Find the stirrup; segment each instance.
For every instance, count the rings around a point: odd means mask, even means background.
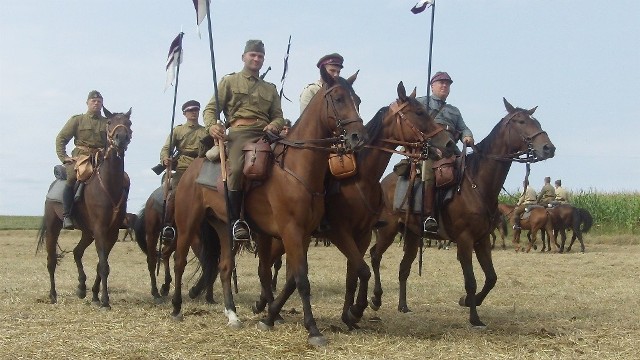
[[[176,232],[175,228],[169,225],[168,225],[164,227],[163,228],[161,234],[161,239],[163,243],[163,244],[167,244],[171,243],[175,240],[176,236]]]
[[[62,223],[63,229],[70,230],[74,230],[75,228],[75,227],[71,218],[72,217],[66,216],[64,216],[63,219],[63,225]]]
[[[233,237],[235,241],[250,241],[251,239],[249,228],[248,224],[244,221],[239,219],[234,222],[232,229]]]
[[[437,233],[438,229],[438,224],[436,219],[432,216],[428,216],[425,220],[423,224],[423,231],[426,232],[433,233]]]
[[[514,224],[512,228],[514,229],[512,230],[522,230],[521,226]]]

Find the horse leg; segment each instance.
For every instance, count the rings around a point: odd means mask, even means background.
[[[156,303],[160,302],[161,297],[157,287],[156,270],[158,256],[157,245],[157,241],[159,234],[159,230],[156,234],[156,228],[150,222],[151,217],[151,212],[148,212],[145,221],[146,221],[145,228],[149,230],[146,234],[147,262],[147,266],[150,277],[151,293]]]
[[[164,270],[164,282],[161,286],[160,291],[160,295],[163,297],[168,296],[170,288],[170,285],[172,281],[170,265],[170,259],[171,255],[175,250],[175,240],[167,247],[163,247],[161,254],[162,258],[162,262]]]
[[[279,256],[275,261],[273,265],[273,277],[271,286],[272,290],[272,291],[276,291],[277,287],[277,279],[279,271],[281,268],[283,263],[282,258],[282,256]]]
[[[520,241],[520,237],[521,231],[520,229],[516,229],[515,231],[514,229],[514,234],[513,236],[512,243],[514,247],[515,252],[519,252],[521,250]]]
[[[78,297],[82,299],[86,297],[86,280],[87,278],[83,268],[82,259],[84,253],[87,248],[91,243],[93,241],[93,237],[88,233],[90,232],[83,231],[79,242],[76,246],[73,251],[74,258],[78,271],[78,285],[76,293]]]
[[[181,310],[182,306],[182,297],[181,293],[182,277],[186,266],[188,253],[191,239],[197,236],[195,232],[199,227],[198,224],[194,224],[191,220],[191,223],[187,223],[183,226],[177,225],[178,234],[174,256],[174,265],[175,285],[174,294],[172,300],[173,309],[171,315],[176,320],[183,320],[183,315]]]
[[[376,242],[370,249],[371,266],[374,276],[374,286],[373,295],[370,300],[370,306],[375,312],[379,309],[382,303],[383,288],[381,284],[380,269],[381,261],[384,253],[394,241],[398,227],[397,222],[387,222],[388,225],[380,229],[376,230]],[[395,226],[391,224],[396,224]]]
[[[45,236],[47,255],[47,267],[50,279],[50,288],[49,295],[50,303],[53,304],[57,303],[57,294],[55,282],[55,273],[57,265],[59,259],[57,251],[58,238],[61,230],[62,223],[58,220],[56,215],[54,214],[56,221],[49,221],[45,229]]]
[[[242,324],[238,317],[233,295],[231,283],[231,278],[233,270],[235,267],[234,250],[228,235],[228,229],[226,224],[222,222],[217,222],[215,228],[220,246],[220,256],[218,264],[218,271],[223,289],[224,305],[224,313],[227,317],[228,321],[227,326],[234,328],[238,328],[242,326]],[[210,239],[201,239],[203,242],[206,241],[210,242]],[[205,260],[209,260],[210,256],[204,256]],[[203,243],[203,247],[209,245]],[[212,277],[213,273],[208,276]]]
[[[419,236],[411,232],[407,232],[405,239],[404,250],[404,254],[399,266],[398,278],[399,282],[399,290],[398,311],[405,313],[412,312],[408,307],[406,297],[408,276],[410,275],[412,264],[417,256],[420,240]]]
[[[259,299],[255,303],[252,308],[253,313],[256,314],[260,313],[265,310],[266,306],[274,301],[274,297],[273,293],[275,286],[271,283],[276,280],[276,275],[272,275],[271,269],[274,257],[278,259],[281,266],[282,260],[282,253],[285,251],[281,241],[265,236],[258,239],[257,244],[257,251],[259,260],[258,267],[258,272],[261,288]]]
[[[497,281],[497,275],[494,268],[492,260],[491,251],[488,238],[487,238],[475,243],[474,248],[478,262],[484,272],[485,280],[482,290],[476,295],[476,305],[480,306],[488,294],[494,287]]]
[[[469,321],[473,327],[487,327],[480,319],[477,312],[476,296],[477,284],[473,269],[472,257],[473,249],[472,241],[464,241],[460,238],[457,243],[457,256],[462,268],[464,280],[466,295],[460,298],[458,305],[468,307],[470,312]]]
[[[99,303],[102,309],[108,310],[111,309],[108,291],[108,276],[110,272],[110,267],[108,261],[108,257],[116,241],[117,241],[118,229],[107,234],[95,234],[95,240],[96,250],[98,257],[98,263],[96,267],[96,278],[92,290],[92,302],[95,304]],[[99,291],[103,291],[99,300],[98,299]]]

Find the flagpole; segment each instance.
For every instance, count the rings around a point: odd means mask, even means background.
[[[288,61],[290,52],[291,42],[291,35],[290,35],[288,40],[288,44],[283,67],[283,73],[281,79],[281,88],[279,93],[280,101],[282,98],[283,97],[291,102],[286,96],[283,92],[286,75],[288,71]]]
[[[182,40],[184,33],[180,31],[178,38],[179,50],[177,56],[175,83],[172,109],[172,113],[169,137],[169,146],[168,150],[169,154],[169,163],[166,168],[165,177],[165,181],[163,185],[165,189],[163,196],[162,217],[163,224],[166,224],[166,207],[169,193],[172,174],[173,156],[172,156],[174,144],[173,138],[177,98],[179,79],[180,66],[182,54]],[[156,268],[156,275],[159,275],[160,264],[162,260],[162,251],[163,241],[158,241],[158,246]],[[163,240],[165,230],[164,226],[160,234],[160,238]],[[174,240],[175,238],[175,229],[174,231]]]
[[[223,183],[225,205],[228,219],[227,226],[229,241],[229,249],[231,253],[229,255],[233,260],[233,273],[235,289],[235,292],[238,293],[237,284],[237,275],[235,267],[235,261],[233,253],[234,242],[233,231],[233,224],[229,221],[231,213],[227,179],[225,145],[223,141],[217,141],[219,148],[221,167],[221,172]],[[205,0],[206,8],[206,15],[208,28],[210,52],[215,102],[216,111],[218,114],[222,114],[218,97],[218,88],[215,64],[211,18],[210,11],[211,13],[210,0]],[[218,119],[219,123],[222,119]]]

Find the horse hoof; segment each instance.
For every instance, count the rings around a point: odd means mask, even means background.
[[[76,296],[77,294],[78,298],[83,299],[86,297],[86,290],[77,289],[76,292]]]
[[[381,305],[381,301],[378,300],[374,298],[371,298],[369,304],[369,306],[372,310],[377,311],[378,311]]]
[[[405,305],[403,306],[398,306],[398,311],[402,313],[408,313],[413,312],[408,308],[409,307]]]
[[[164,298],[160,297],[154,297],[154,299],[153,300],[155,305],[159,305],[163,303],[164,303]]]
[[[285,321],[283,317],[279,314],[275,317],[274,322],[274,324],[276,324],[280,325],[285,323]]]
[[[355,326],[355,324],[361,321],[361,316],[359,317],[355,315],[354,314],[350,308],[347,312],[347,318],[349,323],[353,325],[351,326]]]
[[[109,305],[105,305],[107,306],[101,306],[100,309],[102,311],[109,311],[111,310],[111,306]]]
[[[239,329],[242,327],[242,323],[241,321],[236,319],[237,320],[230,320],[227,324],[228,327],[234,329]]]
[[[325,337],[321,335],[317,336],[310,336],[308,340],[308,343],[313,346],[316,347],[323,347],[327,345],[327,341]]]
[[[269,331],[273,329],[273,326],[270,326],[265,323],[261,320],[262,321],[258,321],[257,325],[256,323],[256,328],[260,330],[267,331]]]
[[[458,303],[460,306],[464,307],[468,306],[466,304],[466,298],[467,297],[463,296],[459,299],[459,303]]]
[[[184,317],[184,316],[181,311],[180,313],[176,314],[172,314],[172,319],[179,322],[183,321]]]

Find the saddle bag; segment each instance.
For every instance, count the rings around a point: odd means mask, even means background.
[[[354,153],[340,154],[333,154],[333,153],[329,155],[329,168],[332,175],[338,179],[344,179],[353,176],[357,173],[357,165]]]
[[[92,156],[88,155],[79,155],[76,160],[74,168],[75,168],[78,181],[85,181],[89,179],[93,173],[94,168],[92,161]]]
[[[456,160],[456,156],[452,156],[450,157],[441,159],[433,163],[432,167],[434,171],[436,187],[447,187],[453,185],[455,181],[456,177],[456,170],[455,166]]]
[[[268,176],[268,172],[273,163],[272,150],[269,143],[263,140],[259,140],[258,142],[246,144],[243,148],[244,156],[244,164],[243,173],[248,180],[263,180]]]

